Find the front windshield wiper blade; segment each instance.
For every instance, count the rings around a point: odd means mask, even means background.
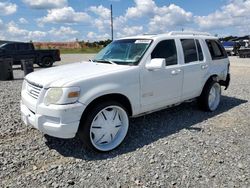
[[[89,60],[92,62],[103,63],[107,63],[115,65],[118,65],[114,62],[109,60],[104,59],[102,60],[97,60],[93,59],[95,60]]]

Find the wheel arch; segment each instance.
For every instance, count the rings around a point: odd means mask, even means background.
[[[219,76],[216,74],[214,74],[210,76],[207,80],[207,81],[212,79],[213,80],[219,82]]]
[[[131,103],[129,99],[125,95],[118,93],[114,93],[112,94],[106,94],[98,97],[93,100],[88,104],[81,117],[81,121],[96,104],[106,101],[111,100],[109,101],[114,101],[118,102],[125,107],[127,111],[129,116],[131,116],[133,115],[133,111]]]
[[[200,91],[200,95],[201,94],[204,88],[209,81],[213,80],[219,82],[219,76],[217,74],[213,74],[211,75],[207,78],[203,84],[202,90]]]
[[[42,60],[42,61],[46,58],[51,58],[54,62],[54,58],[50,55],[46,55],[41,58]]]

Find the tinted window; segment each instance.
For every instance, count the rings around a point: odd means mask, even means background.
[[[156,58],[164,58],[166,61],[166,66],[170,65],[174,65],[177,64],[177,52],[175,42],[174,40],[167,40],[159,42],[153,51],[151,55],[151,59]]]
[[[219,42],[215,40],[206,40],[207,45],[210,52],[211,56],[213,60],[215,59],[219,59],[226,58],[227,56],[227,55],[224,49],[220,43],[221,42]]]
[[[30,46],[28,43],[19,43],[21,44],[17,44],[18,48],[18,50],[29,50]]]
[[[198,53],[199,61],[203,61],[204,57],[203,54],[199,40],[196,40],[197,50],[198,48]]]
[[[181,39],[182,46],[183,48],[185,63],[188,63],[198,61],[198,58],[196,49],[195,40],[193,39]]]

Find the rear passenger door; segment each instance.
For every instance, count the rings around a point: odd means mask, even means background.
[[[196,97],[200,94],[201,89],[203,86],[203,78],[207,72],[208,68],[208,62],[204,61],[204,57],[202,48],[201,47],[201,41],[197,39],[181,39],[181,43],[183,51],[184,59],[183,69],[184,73],[183,85],[182,94],[182,100],[185,100],[190,99]]]

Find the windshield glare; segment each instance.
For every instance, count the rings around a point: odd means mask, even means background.
[[[144,54],[150,45],[152,41],[153,40],[143,39],[124,39],[122,40],[118,40],[111,43],[97,54],[93,61],[108,61],[113,62],[117,64],[124,65],[137,65]]]
[[[6,44],[5,42],[4,44],[0,44],[0,48],[3,48]]]

